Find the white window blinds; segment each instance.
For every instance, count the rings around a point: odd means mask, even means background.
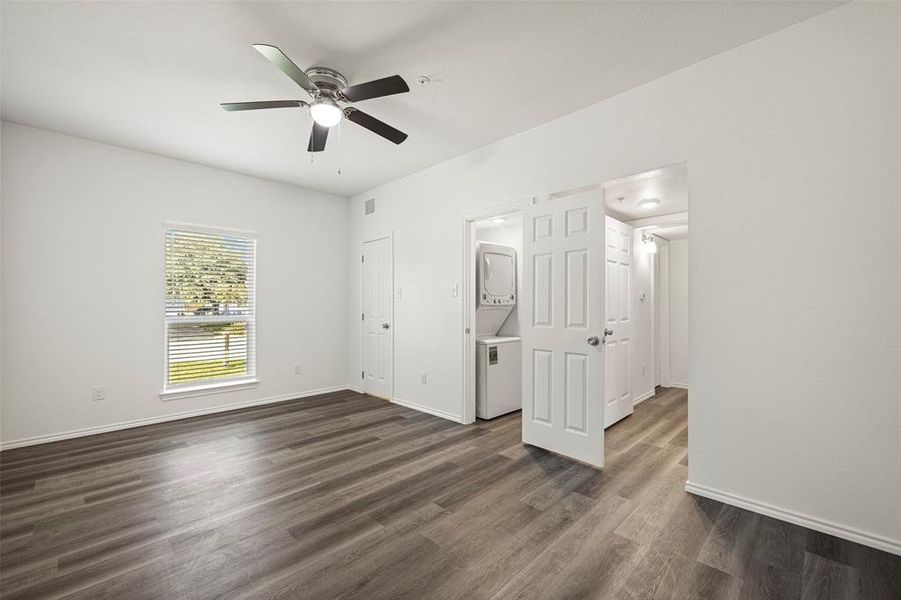
[[[165,303],[166,350],[165,363],[165,391],[171,391],[203,385],[252,380],[255,376],[255,282],[256,240],[249,235],[188,227],[166,227],[165,238],[166,298]]]

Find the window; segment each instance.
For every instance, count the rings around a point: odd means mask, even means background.
[[[166,333],[164,394],[190,391],[200,388],[255,382],[255,279],[256,241],[253,236],[245,233],[172,225],[165,229],[165,272],[166,280],[165,325]]]

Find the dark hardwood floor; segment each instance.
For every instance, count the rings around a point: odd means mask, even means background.
[[[467,427],[350,392],[345,392],[5,452],[0,455],[0,597],[21,598],[542,598],[881,599],[901,599],[901,558],[685,493],[687,454],[686,392],[662,389],[607,432],[607,466],[600,472],[520,443],[519,414]]]

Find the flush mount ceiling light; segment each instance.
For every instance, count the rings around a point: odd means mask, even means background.
[[[343,112],[339,106],[332,100],[326,97],[322,97],[310,106],[310,115],[315,122],[323,127],[329,128],[338,124],[341,120],[343,116]]]
[[[655,207],[660,205],[661,201],[657,198],[646,198],[638,201],[638,207],[647,210],[653,209]]]
[[[498,217],[491,220],[496,224],[501,224],[505,222],[507,220],[503,217]]]

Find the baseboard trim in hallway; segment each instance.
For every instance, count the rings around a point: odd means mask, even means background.
[[[654,388],[644,394],[640,395],[633,400],[633,407],[637,405],[647,399],[653,397],[656,393],[656,388]]]
[[[205,408],[191,410],[155,417],[125,421],[102,426],[98,426],[20,439],[7,442],[0,442],[0,451],[71,439],[173,421],[199,416],[208,415],[314,396],[322,394],[348,390],[361,392],[348,385],[340,385],[295,393],[269,397]]]
[[[857,529],[851,528],[786,509],[687,481],[685,487],[686,492],[721,502],[817,531],[894,554],[901,555],[901,542]]]

